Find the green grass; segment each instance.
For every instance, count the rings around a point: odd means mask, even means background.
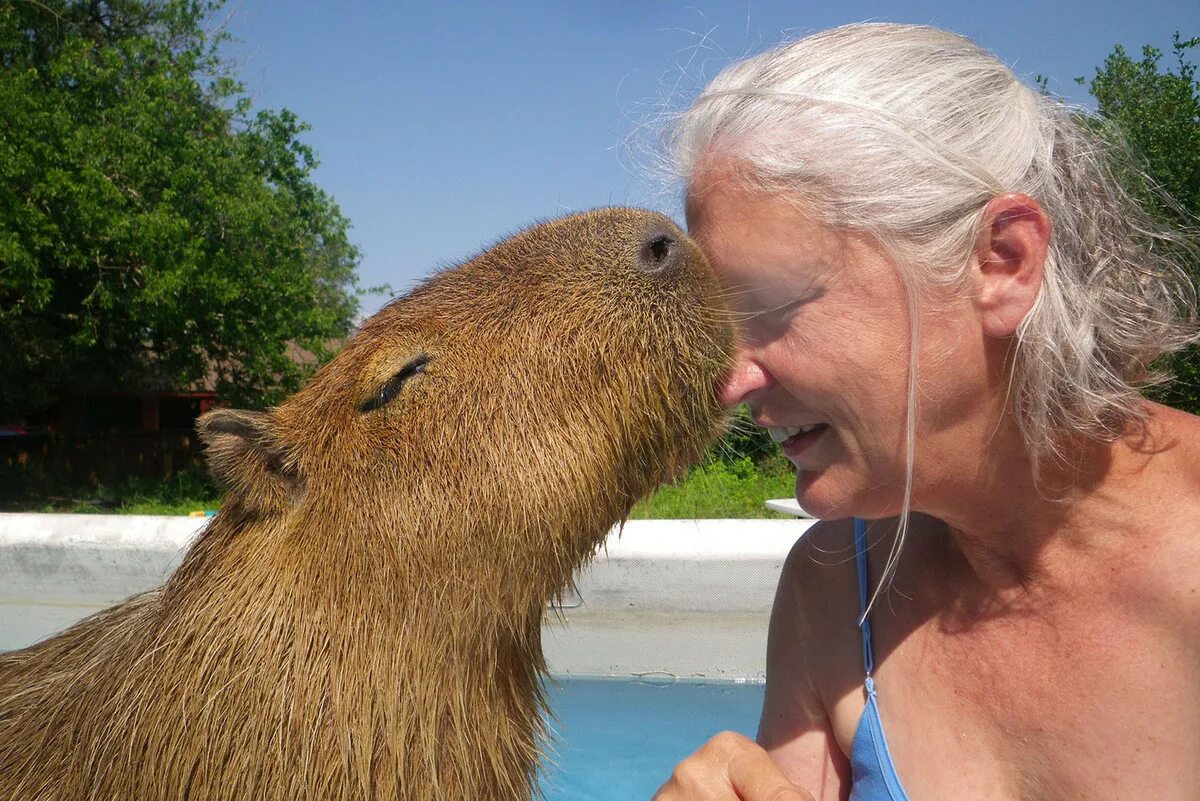
[[[791,498],[794,493],[794,474],[786,460],[779,458],[766,460],[757,466],[747,457],[731,460],[712,460],[695,467],[680,481],[663,487],[636,505],[630,515],[631,519],[785,518],[790,516],[766,510],[763,502],[770,498]]]
[[[630,519],[783,518],[788,516],[766,510],[763,504],[767,498],[793,497],[794,473],[783,458],[768,458],[757,465],[747,457],[711,459],[694,468],[676,483],[665,486],[635,506]],[[39,493],[28,492],[0,501],[0,511],[166,515],[186,515],[194,511],[218,509],[221,494],[202,472],[182,473],[171,480],[129,480],[118,486],[62,490]]]
[[[18,493],[0,499],[0,511],[164,515],[186,515],[192,512],[217,509],[220,502],[220,492],[201,471],[181,472],[169,480],[129,479],[117,486],[54,488],[36,491],[26,487]]]

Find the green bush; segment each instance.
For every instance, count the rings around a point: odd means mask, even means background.
[[[1162,50],[1149,46],[1142,47],[1140,60],[1117,44],[1101,66],[1090,79],[1076,78],[1095,97],[1102,129],[1116,135],[1135,157],[1135,168],[1118,171],[1126,189],[1168,227],[1189,231],[1195,246],[1195,231],[1200,219],[1200,80],[1191,55],[1200,45],[1200,37],[1183,39],[1177,31],[1173,37],[1172,58],[1164,64]],[[1200,414],[1200,347],[1192,346],[1165,359],[1158,366],[1175,376],[1172,384],[1151,391],[1150,397],[1193,414]],[[1177,254],[1181,265],[1200,284],[1200,257],[1194,248],[1181,246]]]
[[[760,465],[745,457],[724,459],[710,459],[695,467],[681,480],[662,487],[651,496],[635,505],[630,517],[634,519],[782,518],[787,516],[767,510],[763,503],[770,498],[792,497],[794,493],[794,474],[789,463],[780,457],[765,459]]]
[[[789,498],[794,496],[794,470],[770,437],[766,429],[754,425],[747,407],[741,405],[731,414],[726,433],[709,447],[701,462],[676,482],[662,487],[634,507],[630,518],[679,519],[745,518],[780,518],[788,516],[766,510],[764,503],[769,498]]]
[[[725,434],[711,446],[706,456],[706,461],[719,460],[733,465],[741,460],[748,460],[756,465],[779,457],[779,450],[768,434],[767,430],[754,424],[746,406],[738,406],[732,414]]]

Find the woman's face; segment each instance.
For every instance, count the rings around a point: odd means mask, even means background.
[[[903,498],[910,330],[907,295],[896,264],[867,238],[836,231],[814,221],[800,202],[743,187],[731,161],[711,160],[689,186],[686,209],[689,231],[706,253],[729,295],[740,326],[740,342],[735,364],[721,391],[728,405],[747,403],[757,423],[767,426],[797,470],[796,497],[804,507],[818,516],[839,517],[851,515],[875,518],[898,513]],[[962,367],[983,340],[967,313],[957,313],[954,304],[939,304],[938,314],[922,314],[918,436],[918,461],[951,444],[944,441],[976,413],[984,377]]]

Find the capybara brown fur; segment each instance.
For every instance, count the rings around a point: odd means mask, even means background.
[[[32,647],[0,656],[0,798],[28,801],[381,799],[479,801],[528,799],[535,789],[543,711],[540,627],[544,608],[638,498],[696,458],[724,418],[714,389],[728,362],[733,338],[715,280],[694,244],[660,214],[607,208],[544,223],[434,277],[377,313],[302,390],[269,412],[214,410],[198,421],[212,472],[228,487],[224,504],[162,588],[132,598]]]

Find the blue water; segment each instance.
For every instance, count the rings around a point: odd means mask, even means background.
[[[554,765],[545,773],[541,785],[547,801],[648,801],[678,763],[719,730],[735,730],[753,738],[756,731],[765,687],[760,684],[682,681],[664,683],[660,680],[560,679],[548,692],[554,716],[555,746]]]

